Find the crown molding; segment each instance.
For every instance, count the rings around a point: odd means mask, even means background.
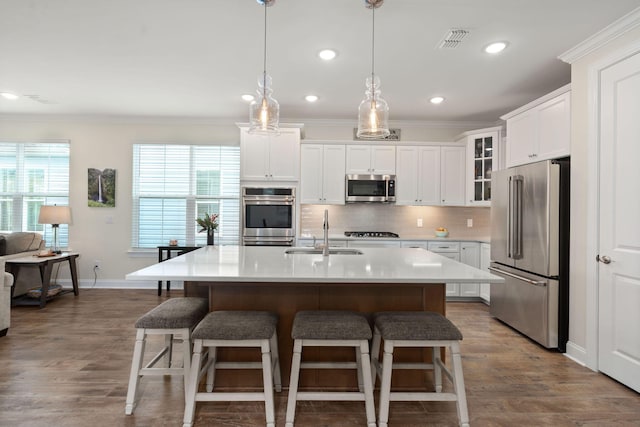
[[[577,45],[558,56],[559,59],[567,63],[572,64],[577,61],[600,48],[615,39],[634,29],[640,25],[640,6],[614,22]]]
[[[45,122],[60,122],[71,121],[85,123],[139,124],[190,125],[237,126],[245,122],[236,118],[189,117],[155,116],[129,116],[107,115],[75,115],[53,114],[29,114],[13,113],[11,114],[0,114],[0,121]],[[445,129],[469,129],[496,126],[500,125],[500,121],[439,121],[417,120],[392,120],[388,123],[395,128],[422,128]],[[306,126],[323,127],[357,127],[357,119],[325,119],[303,118],[281,118],[282,127],[298,127],[302,129]],[[288,126],[288,122],[293,126]]]

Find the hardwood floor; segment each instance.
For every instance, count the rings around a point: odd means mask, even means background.
[[[167,298],[155,296],[155,290],[83,290],[78,298],[68,294],[50,302],[42,311],[36,307],[13,307],[11,327],[7,336],[0,339],[0,426],[50,427],[55,426],[90,427],[115,426],[181,426],[184,407],[182,383],[178,377],[148,377],[141,380],[142,398],[133,416],[123,415],[135,332],[133,326],[135,319]],[[640,426],[640,395],[605,376],[580,366],[558,353],[545,350],[489,316],[487,307],[480,303],[448,303],[448,317],[463,331],[462,354],[471,426]],[[303,402],[298,404],[296,426],[352,426],[365,425],[363,404],[347,402]],[[259,403],[198,403],[195,426],[243,426],[264,425],[263,405]],[[438,403],[396,402],[391,405],[390,426],[452,426],[457,424],[455,405],[449,402]],[[277,395],[277,426],[285,425],[286,392]],[[174,291],[172,296],[181,296],[181,291]],[[161,345],[157,340],[150,347]]]

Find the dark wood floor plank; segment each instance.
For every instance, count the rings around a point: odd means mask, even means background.
[[[165,300],[167,296],[158,297],[155,290],[82,290],[79,297],[65,295],[51,302],[43,310],[36,307],[12,307],[12,324],[8,335],[0,339],[0,426],[31,427],[181,426],[184,405],[182,399],[182,382],[177,378],[148,377],[141,380],[142,398],[134,416],[124,416],[124,405],[134,339],[133,324],[138,317]],[[487,307],[479,303],[448,303],[447,316],[463,331],[462,353],[471,424],[475,426],[640,426],[640,395],[605,376],[580,366],[562,355],[542,348],[489,316]],[[357,402],[300,402],[298,407],[295,426],[360,426],[365,424],[363,405]],[[199,403],[196,415],[197,426],[264,426],[264,407],[258,403]],[[454,403],[394,402],[391,407],[390,426],[450,426],[458,424]],[[286,392],[276,396],[277,425],[284,425]],[[150,341],[149,348],[160,348],[160,339]]]

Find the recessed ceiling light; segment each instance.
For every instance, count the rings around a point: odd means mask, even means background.
[[[249,102],[254,100],[254,96],[250,94],[243,94],[242,97],[243,100]]]
[[[492,54],[496,54],[502,51],[507,47],[507,43],[505,42],[494,42],[485,47],[484,51],[487,53]]]
[[[430,99],[430,102],[433,104],[438,104],[442,103],[445,99],[444,97],[439,96],[435,96]]]
[[[0,92],[0,95],[4,98],[10,100],[15,100],[19,98],[18,96],[12,93],[6,92]]]
[[[337,56],[337,52],[335,50],[329,49],[324,49],[319,52],[318,55],[321,59],[328,61],[333,59]]]
[[[318,96],[314,95],[306,95],[305,98],[305,100],[311,103],[316,102],[318,100]]]

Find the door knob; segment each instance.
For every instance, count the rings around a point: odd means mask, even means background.
[[[596,261],[601,262],[605,264],[610,264],[611,262],[611,258],[607,256],[603,256],[597,255],[596,257]]]

